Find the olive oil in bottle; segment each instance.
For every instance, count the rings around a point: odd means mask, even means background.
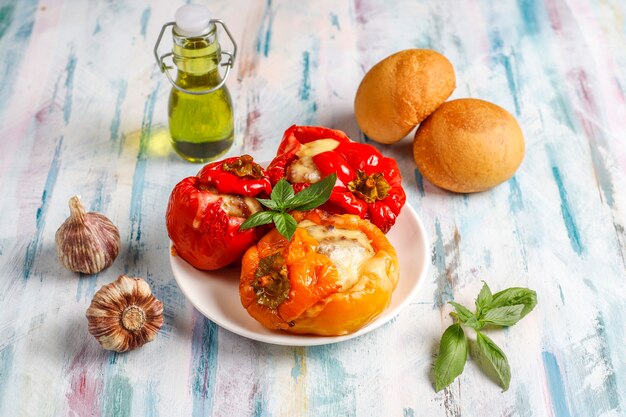
[[[168,109],[172,148],[181,156],[188,161],[200,163],[215,159],[226,153],[232,145],[234,136],[234,122],[232,100],[225,83],[226,78],[235,58],[236,46],[233,39],[234,53],[222,52],[217,35],[217,24],[222,25],[230,38],[230,34],[221,21],[210,19],[207,9],[203,6],[195,5],[185,5],[176,11],[176,21],[165,25],[160,35],[169,24],[173,26],[172,33],[173,43],[172,52],[159,58],[157,52],[160,36],[154,51],[160,65],[172,83]],[[162,59],[170,55],[177,70],[176,78],[172,79]],[[225,63],[221,63],[223,54],[230,59]],[[227,67],[224,76],[220,72],[220,67]]]

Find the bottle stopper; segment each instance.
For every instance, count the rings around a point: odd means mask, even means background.
[[[180,7],[175,14],[175,29],[178,34],[185,37],[198,37],[206,34],[211,22],[211,18],[209,10],[204,6],[196,4],[191,4]]]

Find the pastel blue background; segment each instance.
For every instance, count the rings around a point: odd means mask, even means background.
[[[277,347],[247,340],[219,328],[194,310],[178,289],[170,270],[164,216],[169,192],[178,181],[200,169],[174,156],[167,139],[167,100],[170,86],[153,61],[152,48],[162,24],[170,20],[181,2],[28,0],[0,3],[0,316],[0,415],[7,416],[283,416],[623,416],[626,405],[626,290],[625,188],[626,184],[626,4],[620,0],[316,1],[211,1],[209,7],[231,27],[240,47],[236,68],[228,82],[236,108],[237,137],[229,156],[247,152],[262,161],[272,157],[283,131],[292,124],[319,124],[345,130],[354,140],[366,141],[353,118],[352,103],[360,79],[371,66],[389,54],[405,48],[432,48],[446,55],[456,68],[457,86],[452,98],[471,97],[487,99],[509,110],[518,119],[526,137],[526,158],[514,178],[490,191],[468,196],[450,194],[433,186],[414,169],[410,137],[393,146],[374,145],[399,161],[409,202],[424,221],[431,242],[432,268],[420,293],[396,319],[372,333],[341,344],[307,348]],[[508,355],[513,376],[510,388],[505,394],[470,361],[461,377],[446,390],[435,394],[429,376],[440,335],[451,322],[449,299],[471,306],[484,280],[496,291],[511,286],[527,286],[539,292],[537,309],[512,329],[488,333]],[[165,306],[165,324],[156,341],[128,354],[104,352],[88,333],[84,313],[95,291],[122,273],[144,277]],[[98,275],[80,277],[63,269],[56,259],[53,234],[68,214],[67,199],[79,193],[88,209],[105,213],[121,229],[122,249],[114,265]]]

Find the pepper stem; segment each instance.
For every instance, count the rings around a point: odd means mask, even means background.
[[[290,289],[291,288],[284,257],[278,252],[274,254],[260,259],[258,268],[255,272],[254,280],[251,285],[254,290],[257,297],[257,303],[268,307],[274,310],[284,301],[288,298]]]
[[[360,198],[368,203],[373,203],[378,200],[382,200],[386,198],[391,187],[384,177],[382,173],[374,173],[368,176],[364,171],[358,170],[356,178],[348,184],[348,189]]]
[[[125,308],[121,316],[121,322],[123,327],[127,330],[133,332],[140,330],[144,325],[146,321],[145,313],[142,309],[135,305],[132,305]]]
[[[80,196],[74,196],[69,199],[70,216],[82,222],[84,222],[86,212],[80,200]]]
[[[240,157],[234,161],[230,163],[224,163],[221,168],[226,172],[231,173],[239,177],[250,177],[254,179],[258,179],[263,177],[263,173],[261,167],[257,164],[253,162],[253,158],[249,155],[245,154]]]

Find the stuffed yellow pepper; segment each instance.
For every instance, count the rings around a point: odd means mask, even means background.
[[[394,249],[380,229],[370,222],[355,215],[332,215],[320,210],[291,213],[299,224],[290,242],[276,230],[271,231],[245,253],[242,262],[240,289],[241,302],[251,316],[267,328],[280,329],[292,333],[326,335],[345,335],[356,331],[374,320],[389,304],[399,276],[398,258]]]

